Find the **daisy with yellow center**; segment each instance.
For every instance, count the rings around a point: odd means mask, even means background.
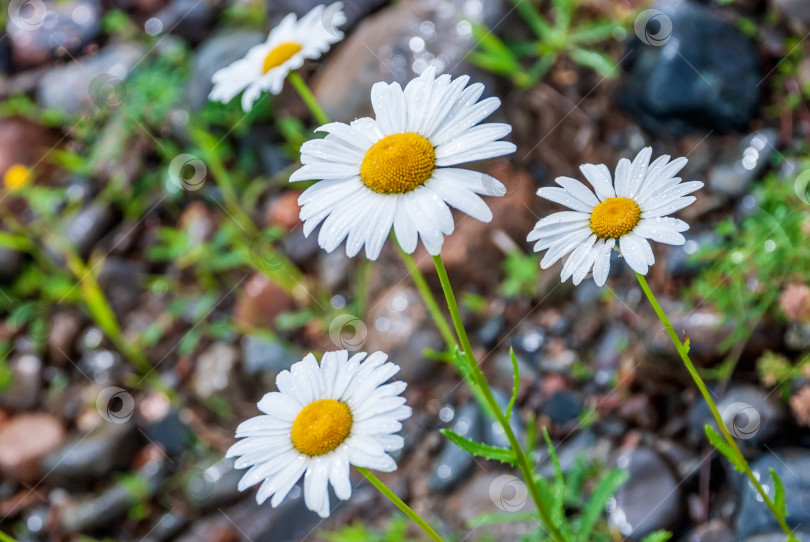
[[[25,165],[17,163],[9,167],[3,176],[3,183],[6,189],[13,192],[20,190],[29,184],[32,178],[32,171]]]
[[[250,49],[244,58],[238,60],[214,73],[212,78],[213,86],[209,99],[227,103],[243,90],[242,106],[245,111],[249,110],[262,91],[268,91],[276,95],[281,91],[285,78],[290,71],[300,68],[306,59],[316,59],[328,51],[331,45],[341,40],[344,34],[336,28],[346,22],[341,1],[327,6],[316,6],[299,21],[294,13],[289,14],[270,32],[265,42]]]
[[[303,475],[305,505],[323,517],[328,517],[330,512],[328,485],[332,484],[336,497],[346,501],[351,495],[349,465],[388,472],[396,470],[396,463],[388,453],[402,449],[403,437],[394,434],[401,430],[401,421],[411,416],[411,408],[405,405],[405,398],[400,395],[407,385],[402,382],[384,383],[400,370],[397,365],[387,361],[387,355],[381,352],[371,354],[357,353],[350,358],[348,351],[325,352],[319,365],[312,353],[279,374],[276,380],[278,391],[266,394],[257,405],[264,414],[245,421],[237,427],[236,438],[243,438],[229,449],[227,457],[239,456],[235,463],[236,468],[250,467],[237,486],[241,491],[261,482],[256,498],[260,505],[270,497],[272,507],[278,506]]]
[[[445,236],[455,230],[451,206],[481,221],[489,222],[493,214],[479,195],[503,196],[505,187],[489,175],[456,167],[460,164],[510,154],[516,149],[513,143],[499,140],[511,132],[511,126],[503,123],[478,124],[499,107],[500,101],[494,97],[479,100],[485,88],[480,82],[467,86],[469,76],[462,76],[453,80],[446,74],[437,77],[432,66],[403,88],[398,84],[377,83],[372,87],[371,100],[376,118],[360,118],[349,124],[334,122],[317,129],[327,133],[325,138],[306,142],[301,149],[302,167],[291,176],[290,181],[319,180],[299,197],[306,236],[322,223],[318,239],[321,247],[331,253],[346,239],[346,254],[354,257],[365,245],[365,255],[372,260],[378,257],[385,240],[392,228],[401,247],[410,254],[414,251],[420,237],[430,255],[439,255]]]
[[[688,195],[703,187],[700,181],[681,182],[681,178],[674,176],[688,163],[685,157],[670,161],[670,156],[664,155],[650,163],[652,148],[646,147],[631,161],[623,157],[617,165],[614,182],[606,165],[583,164],[580,169],[593,188],[595,193],[577,180],[567,177],[558,177],[555,182],[561,187],[545,187],[538,190],[537,195],[573,209],[553,214],[539,221],[528,237],[528,241],[538,241],[533,249],[537,252],[548,250],[541,261],[541,268],[546,269],[563,257],[570,254],[563,267],[560,278],[564,281],[573,276],[573,284],[579,284],[592,269],[594,281],[601,287],[608,277],[612,249],[618,247],[622,256],[633,270],[644,276],[655,260],[649,240],[674,245],[681,245],[686,241],[682,234],[690,226],[681,220],[667,216],[693,203],[696,198]]]

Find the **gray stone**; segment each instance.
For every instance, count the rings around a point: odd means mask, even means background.
[[[770,394],[758,387],[747,385],[734,385],[728,389],[724,397],[717,402],[717,407],[729,431],[736,439],[740,446],[756,447],[770,440],[779,432],[785,417],[784,408],[775,394]],[[717,425],[705,401],[700,400],[694,405],[689,418],[693,441],[699,442],[705,439],[704,427],[708,424],[718,430]]]
[[[40,392],[42,385],[42,360],[34,354],[14,355],[8,362],[12,375],[12,385],[0,395],[0,404],[12,410],[21,411],[30,409],[36,406],[40,400]]]
[[[737,542],[734,534],[729,527],[719,520],[713,520],[698,527],[686,535],[685,542]]]
[[[656,530],[665,529],[677,524],[681,515],[681,492],[676,477],[668,465],[653,451],[647,448],[638,448],[631,451],[621,453],[616,460],[616,466],[628,472],[629,480],[618,489],[615,496],[608,503],[608,523],[629,539],[637,540]]]
[[[44,458],[43,467],[48,474],[49,484],[62,485],[72,482],[88,484],[109,474],[112,470],[127,467],[137,451],[137,433],[134,422],[120,424],[104,423],[88,434],[77,435],[64,445]]]
[[[620,95],[621,104],[636,116],[647,129],[682,134],[696,129],[722,131],[745,129],[755,112],[759,98],[759,85],[762,75],[755,46],[737,27],[724,21],[712,10],[696,2],[681,0],[666,0],[654,6],[665,14],[651,19],[637,31],[641,36],[633,36],[629,45],[628,76]]]
[[[216,17],[216,12],[213,0],[171,0],[168,5],[154,15],[152,25],[158,26],[163,30],[178,35],[192,43],[198,43],[206,37]]]
[[[449,491],[465,477],[475,465],[475,460],[471,454],[461,449],[451,442],[447,441],[441,453],[437,459],[428,480],[428,486],[431,491],[444,492]],[[456,411],[450,429],[456,433],[472,440],[480,441],[482,437],[482,428],[480,411],[477,404],[470,402]]]
[[[81,63],[73,62],[49,70],[40,81],[37,90],[37,101],[44,108],[56,109],[69,114],[80,114],[94,107],[108,110],[118,108],[126,98],[126,79],[132,69],[143,57],[144,51],[142,46],[126,43],[108,45],[92,56],[82,57]]]
[[[798,531],[810,532],[810,454],[807,450],[795,448],[766,453],[751,465],[753,473],[773,498],[773,484],[769,470],[773,469],[781,479],[785,489],[787,516],[786,521],[789,527]],[[764,535],[780,532],[778,524],[753,487],[746,479],[739,474],[738,478],[742,485],[740,491],[740,503],[736,518],[736,532],[739,540],[756,535]],[[760,542],[768,542],[773,538],[764,537]],[[810,537],[799,536],[799,540],[810,540]]]
[[[85,259],[99,240],[112,229],[117,219],[115,211],[107,204],[93,203],[81,211],[66,224],[64,232],[67,239],[75,245],[78,252]]]
[[[197,396],[204,399],[221,393],[232,385],[235,367],[239,359],[239,350],[231,344],[220,342],[215,342],[198,357],[193,378],[193,388]]]
[[[233,500],[241,494],[237,486],[245,471],[234,470],[234,459],[223,459],[212,464],[198,465],[189,469],[191,473],[185,487],[185,494],[189,503],[196,508],[204,509],[216,507]]]

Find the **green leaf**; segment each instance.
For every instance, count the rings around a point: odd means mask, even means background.
[[[512,410],[516,401],[519,389],[520,379],[518,362],[514,353],[514,349],[510,347],[510,358],[512,363],[513,373],[513,387],[512,394],[505,413],[507,421],[511,420]]]
[[[708,438],[713,447],[729,460],[736,470],[744,474],[746,470],[745,462],[737,455],[729,444],[718,434],[714,428],[709,425],[705,425],[705,431]]]
[[[665,542],[669,540],[672,536],[671,532],[665,531],[657,531],[652,533],[644,538],[641,542]]]
[[[486,459],[494,460],[514,466],[516,462],[515,454],[511,449],[494,446],[474,441],[463,436],[448,429],[442,429],[441,432],[454,444],[463,450],[475,456],[482,457]]]
[[[606,474],[599,482],[594,489],[586,506],[582,513],[577,533],[577,539],[582,542],[588,542],[590,535],[603,512],[608,501],[614,494],[619,487],[626,482],[629,477],[628,472],[618,469],[613,469]]]
[[[774,485],[774,504],[778,513],[780,514],[781,519],[785,519],[787,516],[785,492],[785,489],[780,477],[773,468],[768,468]]]
[[[524,0],[513,0],[515,7],[520,15],[540,40],[547,39],[551,32],[551,28],[549,24],[532,4],[531,2]]]
[[[570,53],[571,59],[579,64],[590,68],[606,78],[615,78],[619,73],[618,65],[608,56],[600,52],[585,49],[575,48]]]
[[[558,525],[564,522],[564,514],[563,507],[565,499],[565,483],[563,474],[556,451],[548,433],[547,429],[543,426],[543,435],[551,458],[555,473],[554,496],[555,502],[555,506],[551,508],[552,518]]]

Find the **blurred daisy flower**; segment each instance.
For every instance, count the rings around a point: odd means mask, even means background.
[[[350,498],[352,489],[349,474],[349,465],[389,472],[396,469],[396,462],[387,452],[399,451],[403,446],[403,437],[394,434],[402,428],[401,422],[412,414],[401,395],[407,385],[402,381],[383,384],[399,371],[399,366],[388,361],[384,352],[354,354],[351,358],[346,350],[325,353],[319,365],[312,353],[277,376],[276,383],[279,391],[266,394],[257,405],[264,414],[250,419],[237,426],[236,437],[243,438],[228,450],[227,457],[240,456],[235,463],[236,469],[250,467],[238,485],[240,491],[263,481],[255,497],[259,505],[271,497],[271,505],[276,508],[303,475],[305,505],[323,517],[328,517],[330,512],[328,484],[332,486],[338,498],[344,500]]]
[[[685,157],[670,161],[670,156],[664,155],[650,163],[652,150],[649,146],[640,151],[632,162],[623,157],[617,165],[614,182],[606,165],[583,164],[580,169],[595,190],[595,194],[579,181],[568,177],[558,177],[555,182],[562,187],[546,187],[538,190],[537,195],[568,207],[573,210],[555,213],[539,221],[528,236],[528,241],[537,241],[534,251],[548,250],[540,263],[544,270],[566,255],[571,253],[562,269],[561,278],[564,282],[571,276],[574,284],[579,284],[593,268],[594,283],[603,286],[609,273],[611,250],[617,246],[629,266],[639,274],[646,275],[649,266],[655,262],[649,240],[674,245],[681,245],[686,241],[681,233],[689,229],[688,224],[681,220],[666,216],[690,205],[697,199],[688,195],[703,187],[700,181],[681,182],[681,178],[674,176],[688,163]]]
[[[266,90],[277,95],[282,89],[285,78],[290,71],[300,68],[306,59],[316,59],[329,50],[330,46],[343,38],[343,33],[336,28],[346,22],[345,14],[341,11],[342,3],[337,2],[326,7],[322,5],[314,8],[299,21],[294,13],[288,14],[269,34],[265,42],[250,49],[244,58],[238,60],[214,73],[212,78],[213,88],[209,95],[209,99],[226,103],[244,90],[242,97],[242,107],[245,112],[249,110],[262,91]]]
[[[364,245],[367,258],[376,259],[392,227],[402,248],[409,253],[414,252],[419,237],[430,255],[439,255],[445,235],[455,230],[450,205],[481,221],[489,222],[493,214],[479,195],[503,196],[505,187],[489,175],[454,167],[459,164],[509,154],[515,151],[514,143],[499,140],[511,132],[511,126],[503,123],[477,124],[498,108],[501,101],[494,97],[478,101],[485,88],[480,82],[467,86],[469,76],[462,76],[453,80],[446,74],[436,77],[434,68],[430,67],[403,88],[397,83],[376,83],[371,90],[371,100],[376,118],[359,118],[349,125],[338,122],[327,124],[318,129],[327,133],[325,138],[306,142],[301,149],[302,167],[291,176],[290,181],[319,180],[299,197],[305,236],[310,234],[323,221],[318,240],[321,247],[330,253],[347,238],[346,253],[355,256]]]

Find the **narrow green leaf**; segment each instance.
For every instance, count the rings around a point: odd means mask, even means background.
[[[531,2],[524,0],[513,0],[515,7],[520,15],[536,35],[541,39],[547,39],[551,32],[551,28],[548,22],[542,16],[537,9]]]
[[[599,482],[593,491],[582,513],[577,532],[577,540],[581,542],[588,542],[590,539],[590,535],[603,512],[608,501],[614,494],[619,487],[626,482],[629,477],[628,472],[618,469],[613,469],[606,474]]]
[[[576,48],[571,51],[570,55],[572,60],[577,63],[590,68],[606,78],[614,78],[620,74],[617,64],[610,59],[607,55],[597,51],[585,49]]]
[[[516,401],[519,389],[520,379],[518,362],[514,352],[514,349],[510,347],[510,358],[512,363],[513,375],[513,387],[512,394],[505,413],[507,421],[511,420],[512,411]]]
[[[745,474],[745,464],[738,456],[727,442],[718,434],[714,428],[709,425],[705,425],[705,431],[708,438],[713,447],[731,462],[732,466],[738,471]]]
[[[555,506],[551,509],[552,515],[552,519],[558,522],[558,524],[563,523],[564,515],[563,507],[565,500],[565,483],[563,474],[556,451],[548,433],[547,429],[543,426],[543,435],[551,458],[555,473],[554,495],[555,501]]]
[[[785,489],[780,477],[773,468],[768,468],[774,485],[774,504],[782,520],[787,517]]]
[[[499,461],[513,466],[517,463],[514,453],[511,449],[494,446],[474,441],[456,433],[448,429],[442,429],[441,432],[455,445],[473,455],[487,459]]]
[[[650,534],[645,537],[641,542],[665,542],[671,539],[672,535],[669,531],[657,531]]]

